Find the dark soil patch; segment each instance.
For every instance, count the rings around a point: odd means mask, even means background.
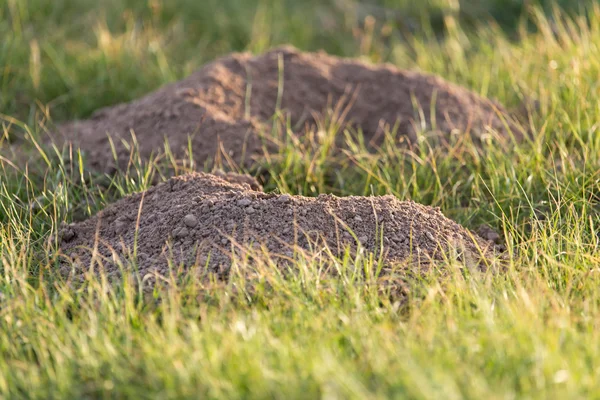
[[[260,132],[271,132],[270,120],[278,108],[284,111],[296,133],[302,133],[307,125],[314,125],[315,119],[338,106],[338,119],[342,126],[360,127],[368,142],[377,143],[381,141],[383,132],[397,126],[401,141],[415,143],[417,132],[425,130],[446,140],[452,134],[469,133],[477,140],[491,129],[505,137],[509,136],[507,125],[516,137],[521,137],[520,130],[511,122],[503,121],[507,111],[500,105],[435,76],[400,70],[390,65],[372,66],[356,60],[333,57],[323,53],[303,53],[291,47],[281,47],[256,57],[246,53],[231,55],[212,62],[182,81],[165,86],[135,101],[99,110],[88,120],[70,122],[59,126],[55,140],[60,143],[71,142],[85,151],[91,167],[109,172],[114,169],[111,144],[107,136],[112,136],[120,167],[126,166],[131,152],[127,144],[135,133],[141,157],[145,160],[161,151],[167,138],[176,157],[184,157],[188,148],[188,137],[191,137],[191,148],[198,165],[212,164],[218,154],[227,156],[237,163],[252,164],[253,158],[261,155],[264,143],[271,150],[276,149],[273,138],[260,140]]]
[[[312,254],[330,252],[335,256],[341,256],[348,247],[354,255],[358,247],[381,255],[386,265],[403,264],[410,266],[425,266],[434,261],[445,260],[450,252],[471,267],[482,267],[488,256],[492,256],[492,244],[478,237],[444,216],[439,210],[409,201],[400,201],[392,196],[367,197],[322,195],[317,198],[271,194],[253,190],[249,184],[230,175],[229,181],[211,174],[196,173],[173,178],[146,191],[121,199],[86,221],[62,227],[59,233],[61,251],[75,263],[65,262],[65,272],[69,271],[79,276],[90,267],[92,249],[96,248],[108,274],[120,274],[115,259],[136,260],[141,276],[155,273],[168,274],[168,259],[183,264],[184,269],[199,265],[226,277],[230,267],[232,254],[250,248],[266,252],[271,257],[284,263],[299,249],[308,251]],[[130,256],[137,240],[137,257]]]

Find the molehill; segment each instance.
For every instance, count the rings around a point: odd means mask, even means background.
[[[231,175],[217,176],[201,172],[172,178],[146,191],[122,199],[85,221],[63,226],[59,232],[60,249],[64,256],[63,272],[80,276],[89,269],[94,247],[103,266],[109,275],[119,274],[117,259],[136,261],[141,275],[168,274],[168,259],[187,269],[196,265],[226,277],[231,264],[231,255],[252,247],[283,263],[292,258],[299,248],[313,254],[327,250],[337,257],[349,248],[354,255],[358,248],[381,255],[386,265],[402,264],[413,267],[429,265],[452,254],[470,267],[482,267],[493,252],[493,245],[448,219],[437,209],[408,201],[400,201],[392,196],[362,197],[358,196],[342,197],[322,195],[317,198],[266,193],[252,189],[250,184]],[[135,242],[137,249],[133,258]]]
[[[123,141],[130,142],[134,132],[142,159],[146,160],[164,148],[166,138],[175,157],[183,157],[188,149],[188,137],[196,161],[201,165],[213,163],[217,154],[225,154],[236,162],[250,166],[264,150],[276,151],[278,141],[271,130],[271,119],[278,109],[288,118],[294,133],[301,134],[326,112],[336,109],[339,126],[360,128],[368,142],[376,144],[381,141],[384,132],[397,127],[400,143],[415,143],[417,132],[425,130],[435,137],[446,139],[453,134],[470,134],[477,140],[491,130],[507,138],[510,132],[518,138],[522,135],[501,105],[433,75],[400,70],[390,65],[373,66],[356,60],[335,57],[322,53],[305,53],[287,45],[255,57],[247,53],[233,54],[210,63],[184,80],[164,86],[138,100],[98,110],[90,119],[59,124],[54,140],[60,144],[71,143],[83,150],[91,167],[105,171],[114,169],[112,148],[108,136],[112,136],[120,167],[125,167],[131,151]]]

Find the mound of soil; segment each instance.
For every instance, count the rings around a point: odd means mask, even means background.
[[[491,252],[491,244],[471,233],[456,223],[444,217],[439,210],[409,201],[399,201],[394,196],[371,197],[338,197],[323,194],[317,198],[271,194],[254,190],[240,179],[226,180],[211,174],[196,173],[173,178],[146,191],[122,199],[84,222],[63,226],[59,233],[61,251],[66,257],[65,268],[79,276],[89,269],[93,249],[96,248],[105,268],[109,274],[119,274],[115,259],[136,260],[141,276],[155,273],[168,274],[168,259],[188,267],[199,265],[217,273],[227,275],[232,256],[250,248],[265,252],[284,263],[293,256],[295,249],[304,249],[314,254],[328,249],[335,255],[342,255],[349,247],[353,253],[359,248],[380,254],[388,266],[396,263],[425,266],[452,253],[466,262],[468,267],[479,267]],[[132,258],[134,243],[137,243],[137,258]]]
[[[285,112],[295,132],[302,133],[307,125],[314,125],[315,117],[337,107],[340,125],[360,127],[368,141],[377,143],[385,130],[397,125],[399,134],[405,135],[406,142],[415,142],[417,131],[432,130],[444,138],[453,132],[468,132],[477,138],[491,129],[507,136],[506,122],[497,115],[508,115],[502,106],[435,76],[400,70],[390,65],[372,66],[356,60],[338,58],[322,53],[303,53],[291,47],[281,47],[256,57],[246,53],[230,55],[210,63],[184,80],[165,86],[135,101],[98,110],[90,119],[66,123],[58,127],[59,134],[55,139],[59,142],[71,142],[86,152],[89,163],[97,169],[113,168],[111,144],[106,135],[112,135],[120,166],[125,166],[130,154],[129,146],[122,141],[130,142],[134,132],[143,160],[161,151],[167,138],[174,154],[181,158],[188,149],[188,135],[196,161],[201,165],[213,162],[218,152],[228,154],[234,161],[249,165],[253,156],[262,154],[261,132],[271,131],[270,120],[278,108]],[[520,131],[509,121],[508,126],[516,137]],[[272,141],[267,140],[268,148],[273,149]]]

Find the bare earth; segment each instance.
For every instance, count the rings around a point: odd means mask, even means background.
[[[480,267],[492,253],[492,244],[473,234],[444,216],[439,210],[409,201],[400,201],[392,196],[366,197],[353,196],[340,198],[330,195],[322,195],[317,198],[271,194],[253,190],[250,184],[232,175],[220,177],[210,174],[195,173],[173,178],[142,193],[135,194],[118,201],[88,220],[63,227],[59,233],[60,248],[69,261],[64,263],[64,271],[79,276],[90,266],[92,250],[95,246],[108,274],[119,274],[119,269],[115,262],[115,257],[137,261],[141,276],[155,273],[168,274],[167,258],[188,268],[197,264],[221,275],[227,275],[233,252],[241,255],[244,249],[252,247],[284,262],[300,249],[313,253],[328,251],[338,257],[348,248],[355,254],[358,243],[366,250],[382,255],[385,265],[401,263],[412,266],[424,266],[443,259],[451,253],[469,266]],[[131,256],[137,239],[137,258]]]
[[[518,139],[521,131],[512,123],[505,120],[506,110],[500,105],[435,76],[400,70],[390,65],[369,65],[360,61],[335,57],[322,53],[305,53],[291,47],[280,47],[256,57],[246,53],[230,55],[208,64],[184,80],[165,86],[135,101],[98,110],[89,120],[69,122],[58,127],[59,134],[54,138],[59,144],[71,142],[85,151],[90,167],[109,172],[114,168],[112,151],[108,135],[112,136],[120,167],[125,167],[130,154],[127,143],[135,132],[142,160],[163,150],[166,138],[176,157],[186,156],[189,136],[196,163],[212,165],[219,149],[237,163],[249,165],[262,154],[263,146],[271,151],[276,150],[277,138],[272,136],[270,121],[278,108],[284,112],[295,132],[301,133],[328,110],[337,109],[340,126],[361,128],[368,142],[379,143],[383,133],[397,125],[400,142],[415,142],[417,132],[428,131],[442,139],[447,139],[449,135],[469,133],[477,140],[491,130],[507,138],[510,130]]]

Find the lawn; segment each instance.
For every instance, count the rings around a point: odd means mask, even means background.
[[[600,398],[600,216],[600,7],[594,1],[509,1],[307,0],[147,0],[2,0],[0,6],[0,397],[5,398],[458,398]],[[264,178],[265,190],[292,194],[391,195],[440,208],[445,215],[472,229],[486,223],[502,235],[509,262],[504,272],[471,273],[446,265],[424,275],[405,276],[401,296],[372,277],[377,266],[370,257],[322,260],[336,267],[337,275],[321,274],[324,266],[309,259],[297,259],[297,268],[284,276],[269,264],[235,266],[240,270],[256,270],[251,278],[240,272],[226,282],[187,282],[162,285],[147,297],[128,281],[112,286],[105,279],[92,277],[76,288],[60,276],[49,238],[61,224],[93,215],[114,200],[149,187],[153,181],[186,172],[180,165],[145,165],[108,177],[85,170],[78,154],[68,160],[63,149],[41,145],[41,138],[56,122],[87,117],[98,108],[131,100],[167,83],[181,79],[209,61],[233,51],[261,52],[285,42],[307,51],[323,49],[329,53],[436,74],[515,109],[530,104],[527,124],[534,137],[508,149],[461,144],[446,150],[424,146],[419,153],[400,152],[390,143],[369,153],[360,142],[350,143],[346,152],[331,152],[323,143],[328,135],[309,135],[249,172]]]

